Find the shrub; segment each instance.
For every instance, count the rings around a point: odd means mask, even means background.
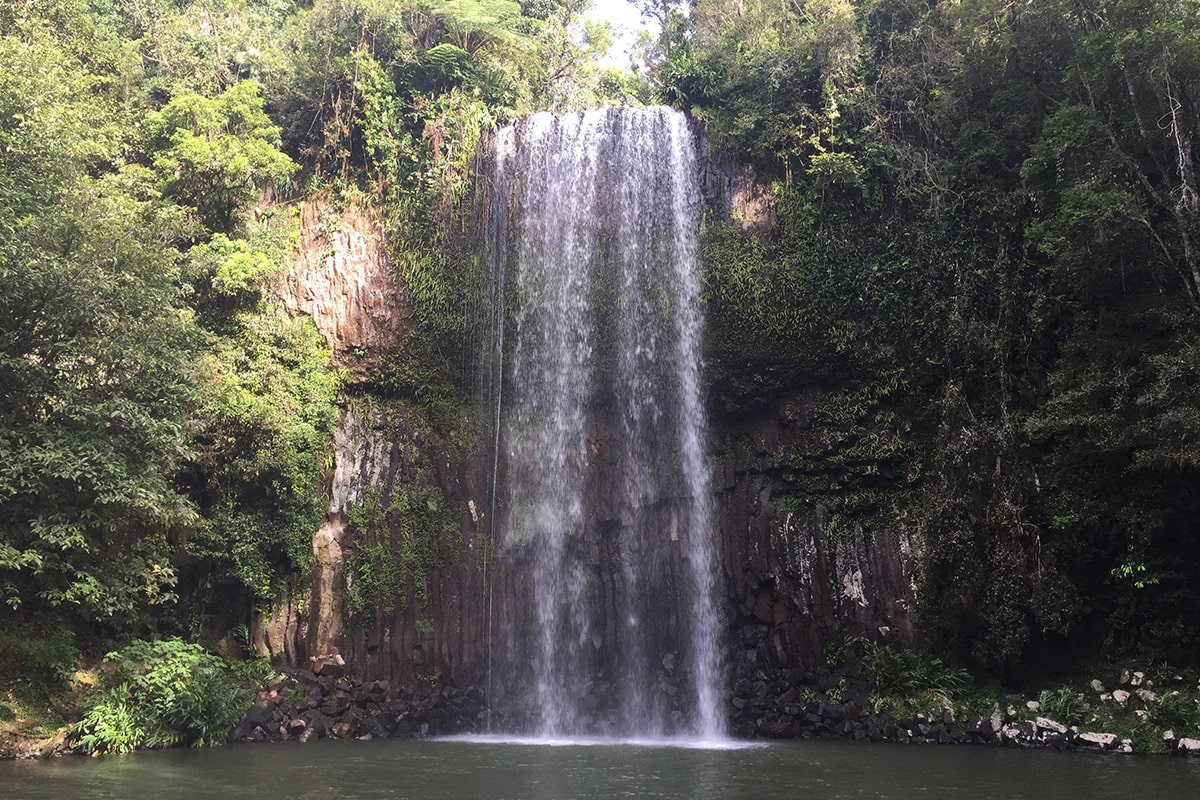
[[[863,662],[870,672],[882,694],[906,695],[932,690],[948,695],[964,688],[970,683],[970,674],[964,669],[947,665],[938,658],[926,659],[912,651],[898,650],[886,645],[863,640],[862,644],[863,652]]]
[[[84,751],[91,754],[127,752],[137,748],[158,748],[178,745],[207,746],[224,742],[230,730],[247,710],[251,694],[240,687],[228,662],[196,645],[176,638],[153,642],[139,640],[105,656],[104,661],[112,670],[108,688],[94,698],[81,721],[73,728],[72,737]]]
[[[138,720],[138,715],[122,688],[105,691],[88,709],[83,717],[74,727],[71,735],[83,751],[93,755],[130,752],[146,742],[146,732]]]
[[[1058,689],[1042,691],[1038,698],[1039,707],[1042,712],[1061,723],[1068,725],[1074,725],[1083,722],[1085,714],[1088,710],[1085,695],[1066,687],[1062,687]]]

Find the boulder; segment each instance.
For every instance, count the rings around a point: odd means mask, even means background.
[[[1117,738],[1114,734],[1093,732],[1082,732],[1076,738],[1076,742],[1085,747],[1094,747],[1100,749],[1107,749],[1113,746],[1116,742]]]
[[[335,648],[328,654],[310,657],[311,668],[313,672],[322,677],[336,679],[345,676],[345,660]],[[331,688],[322,682],[326,689]]]
[[[839,722],[845,719],[846,715],[846,711],[841,705],[832,703],[821,703],[818,712],[822,718],[834,722]]]
[[[1065,734],[1067,730],[1066,726],[1052,719],[1045,717],[1037,717],[1035,720],[1036,727],[1041,730],[1053,732],[1059,734]]]
[[[1188,738],[1183,738],[1179,740],[1177,747],[1177,752],[1183,753],[1189,755],[1200,755],[1200,739]]]
[[[275,708],[273,703],[266,699],[260,699],[255,701],[244,717],[245,723],[251,727],[259,726],[264,727],[273,720],[274,716]]]
[[[792,731],[793,717],[786,714],[782,714],[775,718],[767,720],[761,727],[762,732],[767,735],[776,737],[785,736]]]
[[[800,697],[800,691],[799,687],[793,686],[778,697],[777,703],[781,705],[788,705],[793,703]]]

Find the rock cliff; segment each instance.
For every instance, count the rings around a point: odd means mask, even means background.
[[[280,299],[290,310],[311,315],[347,376],[347,397],[335,441],[326,521],[314,534],[315,569],[309,579],[264,613],[258,643],[281,663],[307,668],[313,659],[339,651],[351,671],[373,679],[404,681],[434,678],[466,687],[488,687],[490,646],[504,647],[495,637],[493,609],[518,604],[523,590],[519,563],[495,575],[491,544],[491,437],[483,410],[459,409],[461,420],[433,424],[429,411],[411,398],[373,396],[369,378],[386,356],[406,347],[414,318],[389,264],[384,234],[373,211],[355,208],[335,215],[318,200],[307,205],[302,217],[301,250],[293,268],[276,284]],[[801,387],[768,405],[713,420],[710,446],[719,521],[724,656],[732,679],[796,680],[824,669],[823,647],[847,636],[866,636],[904,646],[914,642],[916,591],[913,560],[920,547],[900,522],[876,529],[830,525],[830,513],[805,495],[805,485],[839,479],[829,457],[830,437],[810,411],[820,399],[819,387]],[[710,162],[705,192],[734,193],[723,213],[739,208],[750,230],[771,224],[770,204],[744,173]],[[604,458],[605,432],[595,433],[589,483],[601,489],[618,481],[613,462]],[[607,514],[603,490],[588,500],[595,529],[602,532]],[[392,603],[372,594],[371,586],[396,589]]]

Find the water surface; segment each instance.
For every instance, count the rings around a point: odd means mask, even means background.
[[[675,746],[567,744],[556,746],[470,741],[424,741],[324,742],[306,744],[244,745],[205,750],[153,752],[101,759],[67,758],[46,762],[0,762],[0,797],[10,800],[127,800],[147,797],[186,800],[298,798],[302,800],[356,800],[370,798],[410,798],[417,800],[581,800],[592,798],[683,798],[699,800],[831,800],[835,798],[920,798],[924,800],[1028,800],[1060,797],[1105,800],[1195,798],[1200,792],[1200,763],[1175,758],[1030,752],[985,748],[794,742],[741,749],[704,749]]]

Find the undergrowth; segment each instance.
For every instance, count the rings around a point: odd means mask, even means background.
[[[81,750],[92,755],[127,752],[142,748],[161,748],[179,745],[208,746],[225,742],[231,729],[247,710],[253,695],[239,684],[239,676],[227,661],[197,645],[176,638],[153,642],[138,640],[105,656],[101,669],[105,676],[104,689],[90,700],[81,720],[72,728],[71,738]]]

